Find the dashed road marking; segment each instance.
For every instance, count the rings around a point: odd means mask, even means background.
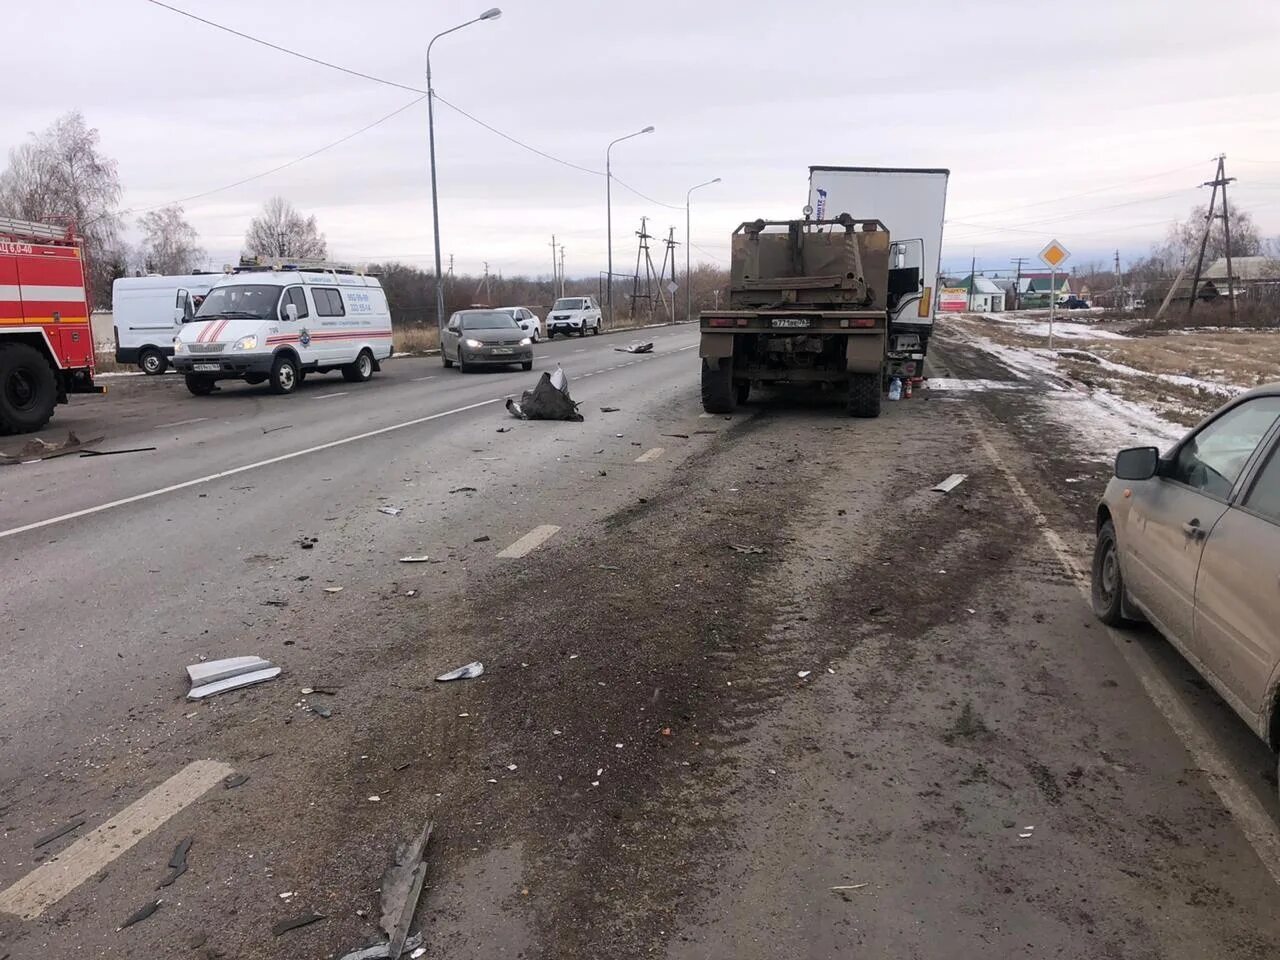
[[[162,429],[179,426],[192,424],[205,421],[209,419],[208,417],[197,417],[158,425],[155,429]]]
[[[587,352],[587,348],[580,348],[573,351],[575,354],[579,353],[583,353]]]
[[[222,762],[207,759],[193,762],[101,825],[0,893],[0,911],[15,914],[27,920],[35,918],[203,795],[225,777],[234,772],[234,768]]]
[[[353,435],[193,479],[42,520],[0,531],[0,539],[80,518],[218,480],[256,469],[418,425],[504,401],[504,397],[497,397]]]
[[[663,454],[664,448],[660,447],[656,447],[648,450],[638,456],[634,462],[639,463],[644,463],[652,461],[656,459]]]
[[[1137,644],[1131,643],[1114,629],[1103,628],[1152,701],[1182,742],[1196,767],[1205,773],[1207,782],[1227,809],[1275,882],[1280,886],[1280,836],[1270,815],[1250,790],[1230,770],[1199,723],[1147,653]],[[1079,564],[1065,541],[1051,526],[1049,521],[987,436],[978,429],[984,451],[1002,475],[1019,502],[1040,529],[1045,541],[1074,582],[1088,604],[1092,600],[1088,573]]]
[[[316,396],[311,399],[315,400],[320,400],[349,395],[347,391],[338,392]]]
[[[536,527],[531,531],[497,554],[498,558],[522,558],[542,545],[560,530],[559,526],[546,524]]]

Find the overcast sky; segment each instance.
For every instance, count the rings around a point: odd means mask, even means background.
[[[772,2],[761,0],[655,0],[640,4],[582,0],[502,0],[503,16],[441,39],[432,55],[437,94],[516,138],[585,168],[603,170],[606,143],[651,123],[657,130],[614,147],[614,175],[673,210],[637,197],[614,183],[614,270],[631,270],[640,216],[662,237],[672,225],[683,241],[685,190],[718,175],[724,181],[693,194],[694,259],[726,261],[728,235],[741,220],[800,215],[810,164],[936,166],[951,169],[944,265],[1006,266],[1010,255],[1032,256],[1055,235],[1082,261],[1116,249],[1136,255],[1209,191],[1195,188],[1213,173],[1210,157],[1225,151],[1236,203],[1252,211],[1267,235],[1280,235],[1280,3],[1275,0],[1133,0],[968,0]],[[63,0],[55,17],[40,4],[4,0],[5,33],[23,42],[8,45],[0,146],[6,149],[75,107],[101,132],[103,151],[118,161],[127,207],[137,209],[208,191],[277,166],[358,130],[415,99],[414,94],[326,69],[210,28],[143,0]],[[546,161],[441,106],[436,113],[443,252],[455,255],[458,272],[550,273],[552,233],[564,244],[569,275],[594,275],[606,262],[604,177]],[[269,176],[184,204],[215,266],[237,255],[249,217],[274,193],[317,215],[333,255],[354,260],[397,259],[427,266],[432,256],[426,101],[342,144]],[[479,14],[492,0],[268,0],[173,0],[173,5],[310,55],[415,87],[425,87],[424,51],[430,36]]]

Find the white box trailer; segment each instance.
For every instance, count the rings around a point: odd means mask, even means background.
[[[891,262],[899,286],[889,291],[889,355],[892,366],[917,379],[922,376],[939,294],[938,285],[946,195],[949,170],[938,168],[889,168],[854,166],[810,166],[809,202],[814,220],[834,219],[844,212],[857,219],[877,219],[887,227],[892,242]],[[918,275],[912,280],[910,268],[918,268]]]
[[[213,284],[225,278],[223,273],[211,273],[189,275],[125,277],[114,280],[112,294],[113,323],[116,345],[117,363],[138,364],[147,375],[164,373],[174,352],[174,340],[185,323],[190,322]]]

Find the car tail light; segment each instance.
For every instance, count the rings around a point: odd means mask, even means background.
[[[714,327],[725,327],[734,326],[735,322],[734,318],[724,317],[712,317],[708,319],[708,325]]]

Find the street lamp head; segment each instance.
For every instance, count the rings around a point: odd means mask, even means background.
[[[639,132],[643,134],[654,132],[655,127],[651,125],[647,126],[640,131]]]
[[[496,7],[487,10],[479,16],[479,20],[491,20],[500,18],[501,14],[501,9]]]
[[[710,183],[719,183],[721,182],[721,178],[717,177],[710,181]]]

